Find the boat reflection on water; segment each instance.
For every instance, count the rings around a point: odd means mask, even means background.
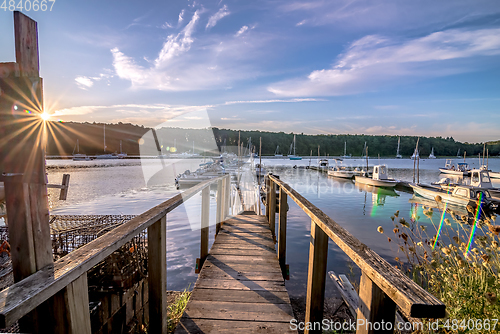
[[[385,188],[359,183],[355,183],[355,186],[360,192],[365,191],[365,205],[367,198],[367,193],[372,193],[372,204],[376,206],[383,206],[386,202],[386,196],[393,197],[399,197],[399,195],[394,189],[390,188]]]
[[[482,208],[479,215],[476,218],[476,212],[475,208],[466,209],[467,207],[443,202],[439,203],[434,200],[424,198],[420,196],[414,194],[408,201],[412,204],[411,211],[412,221],[417,220],[419,215],[418,211],[419,207],[423,208],[432,208],[435,213],[441,216],[444,210],[445,210],[447,214],[457,221],[462,221],[468,224],[473,224],[475,219],[478,219],[479,222],[482,222],[486,217],[490,217],[495,214],[492,211],[485,208]],[[441,219],[440,217],[437,219]]]

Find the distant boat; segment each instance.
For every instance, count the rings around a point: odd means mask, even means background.
[[[79,151],[79,141],[77,138],[77,140],[74,151],[73,152],[73,161],[88,161],[92,159],[85,154],[80,154]],[[76,154],[75,152],[76,149]]]
[[[414,159],[419,159],[420,157],[419,158],[419,153],[417,149],[415,149],[413,155],[409,158]]]
[[[280,154],[279,151],[279,145],[277,145],[277,148],[276,148],[274,156],[277,157],[283,157],[283,154]]]
[[[461,158],[460,153],[460,149],[458,149],[457,154],[457,158]]]
[[[344,155],[340,157],[342,158],[345,159],[348,159],[352,157],[352,154],[348,155],[346,153],[346,143],[345,141],[344,150]]]
[[[302,160],[302,157],[297,156],[295,155],[296,153],[296,135],[294,135],[293,144],[292,142],[293,148],[293,154],[289,155],[289,159],[292,160]]]
[[[368,156],[367,158],[367,154],[366,151],[367,153],[367,148],[366,141],[365,141],[364,145],[362,158],[365,159],[369,158]]]
[[[435,157],[433,148],[432,146],[431,154],[430,152],[429,159],[436,159],[436,157]]]
[[[401,159],[402,157],[402,155],[400,153],[400,136],[398,139],[398,144],[396,158]]]
[[[118,159],[118,156],[115,154],[106,154],[106,149],[107,148],[106,143],[106,138],[105,123],[103,127],[104,129],[104,152],[105,154],[99,155],[96,156],[96,159]]]
[[[126,158],[127,157],[127,153],[123,153],[122,150],[122,140],[120,140],[120,153],[116,156],[120,159]]]

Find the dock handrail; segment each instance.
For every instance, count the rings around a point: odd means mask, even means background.
[[[268,175],[266,182],[268,198],[266,202],[266,214],[274,231],[276,210],[269,205],[276,203],[276,187],[279,187],[278,256],[283,271],[285,264],[286,238],[286,221],[287,195],[311,218],[311,236],[308,273],[305,323],[322,322],[326,273],[326,264],[328,248],[328,239],[333,240],[351,259],[362,271],[359,294],[360,300],[360,306],[357,312],[357,318],[372,323],[384,321],[394,324],[396,308],[396,304],[406,316],[417,318],[443,318],[445,314],[445,305],[435,297],[421,287],[356,238],[287,184],[273,175]],[[375,333],[367,327],[358,327],[357,333]],[[305,333],[312,333],[317,331],[306,329]]]
[[[84,299],[85,293],[79,295],[75,292],[77,288],[82,291],[87,288],[87,272],[96,265],[144,230],[148,228],[148,245],[149,321],[151,333],[157,333],[166,332],[166,219],[166,215],[179,206],[185,201],[201,191],[202,195],[202,230],[201,234],[202,242],[201,257],[208,252],[208,232],[209,186],[216,183],[221,197],[217,204],[217,224],[224,220],[229,213],[230,201],[230,174],[205,181],[183,192],[139,215],[129,221],[63,257],[50,266],[45,267],[19,282],[5,289],[0,292],[0,329],[10,326],[48,299],[53,297],[66,287],[73,286],[74,297],[66,295],[65,302],[72,305],[66,305],[70,313],[75,311],[76,315],[70,314],[66,320],[69,328],[61,329],[61,333],[90,333],[90,315],[88,307],[88,294]],[[83,298],[84,302],[75,302],[76,295]]]

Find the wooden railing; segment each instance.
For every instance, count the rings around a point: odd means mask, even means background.
[[[365,324],[390,323],[395,327],[396,305],[407,317],[418,318],[443,318],[445,314],[445,305],[357,239],[287,184],[272,175],[267,175],[266,180],[267,197],[266,202],[266,214],[269,220],[271,230],[275,231],[276,217],[276,186],[279,190],[278,256],[281,267],[285,276],[287,197],[291,198],[311,219],[311,234],[308,273],[305,323],[321,323],[323,319],[323,312],[328,246],[329,238],[341,248],[362,271],[359,295],[359,307],[357,311],[357,321],[366,325],[357,327],[357,333],[372,333],[393,332],[389,331],[374,330]],[[321,333],[321,330],[310,330],[306,329],[305,333]]]
[[[201,240],[200,259],[204,259],[208,253],[209,187],[214,183],[218,185],[217,206],[217,226],[228,216],[230,205],[230,174],[206,181],[179,194],[65,256],[52,265],[43,268],[30,276],[0,292],[0,329],[10,326],[46,301],[53,300],[53,305],[66,309],[66,312],[52,312],[56,314],[64,313],[64,319],[59,319],[54,316],[50,319],[37,319],[39,323],[56,323],[56,333],[91,333],[87,279],[87,272],[96,265],[147,228],[148,248],[149,324],[149,333],[166,333],[167,319],[166,308],[166,215],[198,192],[202,191]],[[37,328],[38,333],[44,333],[44,328]]]

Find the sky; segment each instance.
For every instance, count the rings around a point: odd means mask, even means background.
[[[458,141],[480,142],[500,139],[500,4],[498,0],[412,0],[328,0],[295,1],[291,0],[217,1],[55,0],[51,11],[22,11],[38,22],[41,76],[44,80],[45,109],[57,120],[139,124],[146,126],[156,126],[190,112],[206,110],[212,126],[231,129],[277,131],[311,134],[343,134],[402,135],[454,137]],[[0,62],[15,61],[13,15],[9,10],[0,9]]]

